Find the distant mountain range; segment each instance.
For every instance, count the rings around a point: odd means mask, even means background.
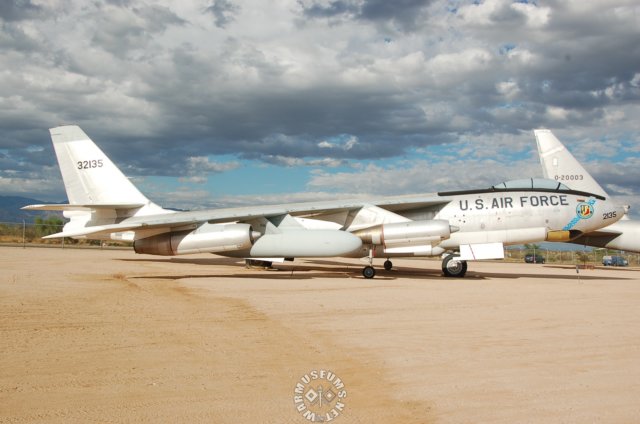
[[[45,211],[29,211],[21,210],[21,207],[33,204],[44,204],[53,203],[30,198],[15,196],[0,196],[0,222],[22,222],[23,220],[27,223],[32,223],[36,217],[44,217],[54,215],[62,216],[61,212]],[[57,202],[60,203],[67,203],[65,202]]]

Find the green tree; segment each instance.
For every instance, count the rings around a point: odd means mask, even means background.
[[[530,244],[525,244],[524,246],[527,253],[532,253],[539,252],[540,250],[540,245],[532,243],[528,243]]]
[[[35,233],[36,237],[42,237],[62,231],[63,223],[63,219],[58,216],[53,215],[45,218],[40,217],[36,217],[34,221],[35,225]]]

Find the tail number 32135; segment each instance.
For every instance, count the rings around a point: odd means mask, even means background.
[[[78,161],[77,164],[77,168],[81,170],[84,169],[100,168],[103,167],[103,162],[102,158],[97,160],[90,160]]]

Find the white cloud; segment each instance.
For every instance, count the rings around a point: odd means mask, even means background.
[[[553,121],[562,121],[567,119],[569,115],[569,111],[567,109],[560,107],[552,106],[548,106],[547,109],[547,114],[549,118]]]
[[[606,190],[610,193],[615,193],[617,197],[624,196],[630,197],[636,194],[631,188],[625,187],[620,186],[615,184],[607,184],[606,186]]]
[[[496,85],[496,91],[503,96],[508,100],[514,100],[521,92],[517,82],[513,80],[507,80],[509,81],[498,82]]]
[[[549,21],[551,10],[549,7],[541,7],[536,4],[527,3],[514,2],[509,5],[509,7],[526,16],[527,26],[532,29],[541,30]]]
[[[435,83],[450,86],[454,84],[462,84],[475,73],[487,72],[491,67],[494,57],[490,52],[484,49],[476,48],[471,48],[459,52],[451,53],[442,53],[429,60],[426,66],[426,74],[430,76]]]
[[[352,193],[360,193],[364,195],[393,195],[417,193],[427,193],[441,191],[477,188],[486,188],[507,180],[540,175],[539,165],[528,160],[506,165],[491,159],[475,159],[463,160],[457,159],[452,161],[434,162],[420,160],[408,164],[389,167],[383,167],[371,164],[360,171],[332,173],[321,171],[315,172],[308,185],[313,190],[323,189],[328,190],[337,190]]]
[[[29,197],[36,198],[48,201],[62,201],[66,196],[63,191],[62,187],[61,180],[55,179],[25,178],[15,177],[17,178],[9,178],[0,176],[0,192],[4,195]]]
[[[497,140],[504,150],[523,145],[521,132],[544,126],[559,131],[566,140],[622,140],[629,144],[640,140],[640,107],[637,2],[626,0],[588,2],[576,1],[542,3],[489,0],[481,2],[401,2],[385,9],[380,3],[303,0],[187,1],[183,2],[139,0],[100,2],[54,0],[37,3],[38,7],[0,9],[0,156],[0,178],[24,178],[23,187],[37,190],[25,180],[47,181],[43,167],[53,165],[54,158],[28,154],[30,146],[49,146],[45,129],[61,123],[79,123],[133,175],[160,175],[189,182],[205,182],[209,173],[230,171],[246,158],[284,166],[312,168],[348,166],[353,159],[373,161],[404,157],[411,152],[442,143],[485,161],[493,154],[496,168],[511,158],[486,140]],[[331,176],[332,168],[311,177],[313,185]],[[222,154],[238,157],[237,162],[219,163],[212,158]],[[401,173],[382,167],[380,172],[400,179]],[[430,181],[452,173],[443,167]],[[639,153],[627,147],[630,155]]]
[[[321,167],[334,168],[347,165],[346,161],[332,158],[311,159],[307,159],[277,155],[275,156],[267,156],[264,160],[272,164],[288,167]]]
[[[237,161],[220,163],[222,162],[211,162],[209,158],[204,156],[199,156],[195,157],[189,157],[188,159],[187,166],[190,172],[196,173],[197,172],[213,173],[217,173],[229,171],[237,168],[241,165]]]
[[[189,157],[186,166],[186,174],[188,175],[179,178],[179,182],[201,184],[207,182],[208,175],[215,173],[221,173],[236,169],[240,167],[240,163],[236,161],[220,163],[222,162],[211,162],[208,157],[202,156],[198,156],[196,157]]]
[[[322,149],[340,149],[346,151],[348,151],[355,147],[358,143],[358,138],[354,136],[350,136],[346,141],[336,142],[331,142],[324,140],[318,143],[317,146]]]

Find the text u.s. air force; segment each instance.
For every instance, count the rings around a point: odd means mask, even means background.
[[[569,202],[566,195],[526,195],[517,197],[507,196],[495,197],[491,199],[487,199],[479,198],[472,201],[468,200],[459,200],[459,206],[461,211],[471,210],[504,209],[514,208],[514,205],[518,205],[521,207],[538,207],[561,206],[568,206]]]

